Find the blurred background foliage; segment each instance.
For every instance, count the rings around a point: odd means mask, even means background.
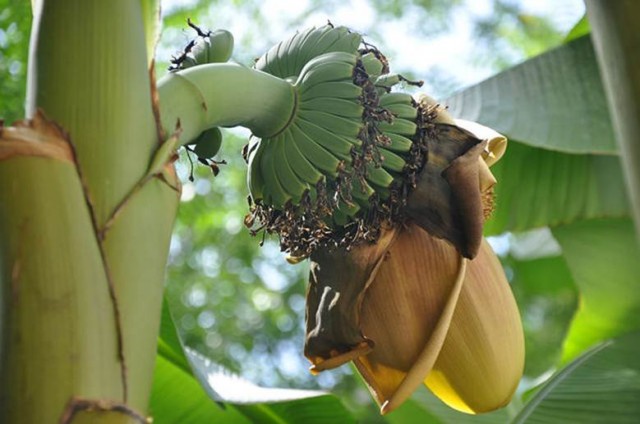
[[[11,0],[0,0],[0,7],[0,118],[9,123],[23,117],[24,102],[26,89],[25,83],[28,51],[29,31],[31,24],[31,7],[29,2],[15,2]]]
[[[245,167],[239,152],[250,136],[243,130],[225,131],[223,147],[216,160],[227,161],[216,178],[209,169],[191,163],[184,151],[177,166],[184,185],[180,210],[171,245],[167,284],[168,301],[185,344],[232,371],[262,386],[332,389],[368,423],[380,419],[366,389],[348,366],[313,377],[307,370],[308,364],[302,355],[305,287],[308,268],[307,262],[294,266],[287,264],[274,238],[252,237],[242,223],[247,210]],[[585,13],[581,1],[544,1],[532,6],[523,0],[489,0],[478,2],[467,0],[378,0],[330,1],[311,0],[298,2],[243,0],[165,0],[163,4],[164,30],[157,56],[158,75],[165,73],[171,55],[179,52],[194,34],[185,24],[188,17],[208,29],[227,28],[236,36],[235,60],[248,66],[269,47],[292,33],[311,25],[323,25],[329,17],[333,23],[354,26],[391,58],[393,70],[425,81],[424,91],[442,98],[461,88],[561,43],[573,24]],[[551,371],[561,354],[562,343],[578,300],[572,277],[549,232],[524,236],[502,235],[491,240],[500,255],[519,303],[526,333],[527,359],[525,380],[532,384]],[[28,43],[31,16],[29,2],[0,1],[0,117],[9,123],[23,116]],[[446,60],[420,61],[437,48]],[[458,43],[465,43],[463,54],[456,54]],[[537,270],[544,269],[548,274],[541,278]]]

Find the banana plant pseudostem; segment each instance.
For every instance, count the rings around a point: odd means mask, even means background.
[[[104,423],[146,422],[168,246],[181,188],[173,168],[176,148],[187,144],[207,164],[221,143],[217,127],[245,126],[254,134],[244,152],[247,163],[251,209],[245,221],[253,232],[276,233],[291,263],[311,257],[305,353],[317,373],[353,360],[385,414],[400,404],[423,381],[450,406],[472,414],[494,409],[508,403],[523,370],[523,335],[515,303],[496,257],[482,238],[482,223],[491,213],[495,180],[488,168],[505,152],[505,138],[477,124],[453,120],[439,104],[424,94],[415,98],[396,89],[401,84],[417,84],[391,72],[383,54],[358,34],[331,24],[301,32],[273,47],[250,68],[228,63],[233,43],[229,33],[197,31],[197,37],[174,62],[172,72],[155,84],[152,55],[158,28],[155,1],[35,1],[28,83],[27,120],[2,128],[0,142],[0,272],[2,297],[0,418],[4,422],[92,422],[98,417]]]

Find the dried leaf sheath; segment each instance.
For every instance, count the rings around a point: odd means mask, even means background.
[[[68,140],[68,135],[56,124],[48,120],[40,110],[35,115],[33,119],[16,122],[13,126],[6,127],[0,124],[0,137],[3,141],[0,144],[0,160],[7,160],[15,156],[24,156],[48,158],[66,161],[72,163],[73,161],[73,154]]]
[[[318,250],[311,257],[310,281],[307,293],[305,356],[312,362],[312,371],[320,371],[338,366],[351,360],[356,356],[369,352],[373,345],[372,341],[363,336],[359,323],[359,306],[367,288],[371,282],[386,253],[396,236],[397,230],[385,230],[376,244],[363,244],[348,250],[340,248],[329,250]]]
[[[402,231],[395,242],[365,296],[361,309],[361,322],[363,333],[377,344],[371,354],[355,359],[355,365],[363,376],[377,402],[383,406],[383,414],[398,406],[421,384],[438,357],[449,327],[463,283],[467,263],[448,242],[430,236],[416,225],[412,225]]]
[[[361,308],[361,325],[364,335],[376,344],[371,353],[358,357],[354,362],[384,414],[398,407],[423,382],[441,399],[455,409],[469,413],[487,412],[504,406],[513,395],[523,371],[524,359],[524,338],[516,304],[501,266],[487,242],[483,241],[476,259],[468,262],[466,274],[464,267],[459,267],[456,276],[455,249],[446,242],[432,237],[414,225],[404,230],[398,237],[366,293]]]

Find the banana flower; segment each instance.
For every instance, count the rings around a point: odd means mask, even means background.
[[[501,407],[509,401],[521,376],[523,365],[523,336],[518,311],[499,262],[482,236],[483,224],[492,211],[494,178],[489,168],[505,152],[506,138],[474,123],[454,120],[437,102],[425,95],[415,97],[392,89],[399,84],[422,85],[390,72],[387,57],[356,33],[330,24],[294,35],[271,49],[256,62],[255,69],[292,84],[284,87],[282,106],[271,109],[287,111],[278,121],[282,128],[255,128],[255,137],[246,150],[251,211],[245,222],[254,232],[278,233],[281,248],[292,263],[311,258],[310,282],[307,295],[305,356],[312,362],[311,372],[319,372],[352,361],[363,376],[384,414],[399,406],[422,381],[450,406],[473,414]]]
[[[352,361],[364,379],[383,414],[398,408],[422,382],[437,396],[451,407],[467,413],[482,413],[502,407],[510,401],[522,374],[524,361],[524,338],[518,310],[503,270],[495,254],[482,236],[482,224],[492,207],[492,188],[496,181],[488,168],[504,153],[506,139],[491,130],[473,123],[452,120],[441,108],[429,148],[427,162],[414,191],[408,198],[407,213],[410,219],[403,225],[385,228],[376,244],[364,244],[349,248],[319,249],[311,255],[310,282],[307,297],[305,354],[312,363],[311,372],[319,372]],[[434,103],[427,96],[418,99],[424,104]]]

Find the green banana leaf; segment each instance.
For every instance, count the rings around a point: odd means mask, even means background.
[[[633,224],[630,219],[602,219],[598,220],[583,221],[570,225],[556,228],[552,230],[563,251],[565,259],[580,293],[580,303],[564,345],[563,362],[571,360],[587,348],[603,340],[634,330],[640,330],[640,247],[635,239]]]
[[[155,424],[164,424],[222,422],[232,424],[247,424],[252,422],[233,406],[216,404],[208,395],[194,376],[178,366],[171,360],[159,354],[156,359],[152,392],[150,402],[150,413]]]
[[[583,16],[573,27],[567,34],[565,38],[565,42],[569,42],[576,39],[581,37],[590,33],[590,25],[586,13]]]
[[[562,256],[554,256],[537,258],[529,260],[521,260],[511,255],[501,260],[508,274],[513,276],[510,281],[522,318],[525,336],[525,378],[534,379],[538,378],[557,366],[562,354],[562,347],[577,306],[578,298],[576,287],[566,262]]]
[[[512,424],[525,424],[574,423],[588,424],[605,423],[625,424],[637,423],[640,416],[640,333],[635,332],[614,339],[602,342],[573,361],[543,385],[529,401],[514,420]]]
[[[486,234],[524,231],[540,227],[550,227],[562,250],[562,257],[531,261],[536,264],[535,273],[523,273],[522,263],[506,261],[507,270],[514,273],[514,289],[518,296],[518,280],[531,274],[541,283],[541,295],[556,299],[554,291],[547,283],[553,280],[558,270],[575,284],[580,294],[578,306],[563,346],[562,362],[575,361],[552,377],[547,386],[535,394],[518,416],[517,423],[614,422],[637,422],[640,380],[638,354],[640,347],[638,336],[614,342],[602,341],[640,328],[640,251],[635,240],[623,178],[604,95],[591,43],[588,37],[576,38],[589,32],[588,23],[584,18],[571,33],[568,44],[517,66],[454,96],[446,102],[454,116],[477,121],[495,128],[513,139],[505,157],[493,170],[499,182],[496,188],[497,209],[486,227]],[[586,349],[601,341],[605,344],[576,359]],[[433,422],[462,422],[454,417]],[[527,314],[527,304],[519,301],[523,314]],[[550,356],[557,358],[560,351],[551,348]],[[497,417],[493,422],[508,422]],[[549,364],[548,357],[540,363]]]
[[[505,155],[492,169],[498,181],[495,187],[496,201],[496,208],[492,216],[485,225],[485,234],[490,235],[502,234],[507,231],[516,232],[547,226],[551,227],[566,224],[584,219],[624,217],[629,215],[629,209],[619,157],[590,154],[569,154],[532,147],[518,141],[511,141]]]
[[[496,210],[486,225],[485,234],[490,235],[528,230],[534,228],[563,225],[584,219],[625,217],[629,215],[629,208],[622,171],[606,101],[591,41],[586,35],[505,71],[474,86],[467,88],[444,101],[453,116],[478,122],[502,132],[510,138],[510,143],[504,158],[492,168],[498,180],[496,188]],[[589,31],[586,19],[575,31]]]
[[[174,364],[177,368],[181,369],[188,374],[192,374],[191,368],[184,353],[182,344],[176,330],[173,319],[171,314],[166,296],[163,300],[160,332],[158,342],[158,355],[162,357],[166,360]]]
[[[184,347],[176,331],[168,304],[165,298],[162,313],[162,318],[150,408],[155,423],[168,424],[198,424],[206,422],[245,423],[323,423],[339,422],[343,423],[356,422],[351,414],[336,397],[320,391],[264,388],[255,385],[222,369],[201,355]]]
[[[478,415],[472,415],[459,412],[447,406],[432,394],[425,387],[421,387],[412,397],[399,408],[387,416],[386,419],[390,424],[498,424],[507,423],[511,417],[521,408],[517,406],[519,402],[517,398],[509,405],[505,408],[489,413]]]
[[[444,101],[453,116],[481,123],[497,130],[512,138],[532,146],[569,153],[615,154],[617,149],[605,96],[592,44],[588,35],[566,44],[498,74],[474,86],[467,88]]]

